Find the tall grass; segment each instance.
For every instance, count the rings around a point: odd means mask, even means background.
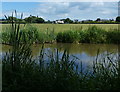
[[[80,40],[78,40],[82,43],[105,43],[106,41],[106,31],[100,28],[98,28],[95,26],[90,26],[87,30],[83,31],[80,31]]]
[[[21,39],[20,39],[23,44],[24,40],[24,37],[27,39],[25,40],[30,39],[31,41],[31,43],[52,43],[56,42],[69,43],[97,43],[95,44],[100,43],[111,43],[118,44],[116,43],[120,42],[120,36],[119,38],[120,32],[119,33],[118,29],[109,29],[109,31],[106,30],[96,26],[89,26],[88,28],[84,29],[83,27],[79,28],[75,28],[67,31],[55,33],[55,29],[53,28],[52,30],[48,28],[45,30],[44,31],[37,29],[37,27],[31,25],[27,25],[23,26],[22,24],[22,27],[19,32],[21,32],[21,34],[25,34],[25,36],[22,35]],[[12,34],[13,34],[11,27],[7,26],[9,27],[5,29],[0,33],[2,34],[2,38],[0,38],[1,39],[3,44],[11,44],[10,39]]]
[[[32,44],[37,43],[53,43],[55,39],[56,34],[55,36],[54,31],[54,30],[49,32],[45,31],[45,32],[40,31],[39,32],[37,28],[32,26],[33,25],[27,24],[23,26],[21,26],[23,27],[19,29],[20,31],[19,32],[21,35],[20,41],[21,40],[20,42],[22,43],[26,43],[29,39],[30,40]],[[8,27],[7,29],[7,26],[5,30],[1,32],[2,36],[2,38],[0,38],[2,43],[4,44],[8,44],[11,45],[11,36],[14,35],[12,31],[13,29],[10,28],[12,27]]]
[[[101,28],[99,28],[96,26],[89,26],[88,29],[84,30],[83,29],[79,30],[75,30],[63,32],[60,32],[58,33],[56,38],[57,42],[70,43],[76,42],[83,43],[113,43],[117,44],[119,41],[120,43],[119,39],[120,41],[120,36],[119,38],[120,32],[116,29],[107,31]]]
[[[107,39],[106,39],[108,43],[113,43],[120,44],[120,36],[119,38],[120,34],[120,30],[119,29],[117,30],[116,28],[115,30],[108,32],[107,33]]]
[[[70,43],[72,43],[78,41],[78,36],[79,38],[78,34],[79,35],[77,31],[73,32],[75,31],[67,31],[65,32],[61,33],[63,32],[58,33],[56,38],[57,42]]]

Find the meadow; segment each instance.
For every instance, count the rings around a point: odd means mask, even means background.
[[[54,33],[63,32],[69,30],[79,30],[83,28],[84,29],[86,29],[90,26],[96,26],[100,28],[104,29],[108,31],[115,29],[118,29],[118,24],[30,24],[33,26],[37,28],[39,32],[40,31],[44,31],[43,32],[46,30],[53,30],[56,32]],[[8,28],[10,26],[10,24],[2,24],[2,30],[5,30],[7,26]],[[24,24],[21,24],[22,27]]]

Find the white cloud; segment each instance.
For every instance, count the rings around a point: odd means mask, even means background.
[[[63,13],[68,12],[69,4],[70,3],[41,3],[37,9],[36,8],[36,12],[37,12],[45,14],[50,14]]]
[[[95,3],[91,3],[90,7],[100,7],[104,6],[104,2],[93,2]]]
[[[62,2],[64,3],[60,2],[53,2],[55,3],[50,2],[48,3],[40,3],[38,8],[37,6],[35,13],[37,14],[37,15],[46,17],[48,19],[49,18],[53,18],[54,19],[55,17],[59,17],[57,18],[68,16],[68,14],[70,11],[69,3],[70,4],[69,2]]]
[[[70,17],[69,18],[82,20],[83,19],[95,19],[99,17],[102,18],[114,18],[118,15],[117,12],[118,12],[117,7],[117,1],[116,3],[112,2],[114,3],[96,2],[42,2],[37,6],[35,7],[37,8],[33,10],[35,11],[25,12],[24,13],[24,18],[29,16],[30,15],[38,16],[44,18],[46,20],[54,20],[64,18]],[[6,14],[5,13],[8,15],[11,15],[11,11],[7,11],[2,14]],[[18,12],[18,15],[22,14],[20,13],[22,12]]]

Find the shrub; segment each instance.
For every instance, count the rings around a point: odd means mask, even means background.
[[[113,30],[112,30],[108,32],[107,33],[107,43],[115,43],[115,44],[119,43],[120,45],[120,31],[116,29],[115,29]]]
[[[81,31],[80,31],[79,35],[80,33],[80,42],[85,43],[105,43],[106,41],[106,31],[102,29],[95,27],[97,26],[91,26],[93,27],[90,26],[87,30]]]
[[[78,38],[79,35],[77,31],[65,31],[67,32],[62,32],[58,33],[56,38],[57,42],[70,43],[74,43],[72,42],[78,41],[79,36]]]

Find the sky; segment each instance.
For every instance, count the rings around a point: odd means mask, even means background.
[[[90,19],[95,20],[98,18],[105,19],[115,19],[118,15],[118,6],[117,2],[2,2],[2,14],[0,14],[0,18],[4,18],[4,15],[8,15],[10,16],[14,10],[16,10],[18,14],[18,18],[22,12],[24,16],[24,18],[29,16],[32,15],[41,17],[45,19],[46,20],[53,20],[69,18],[73,19],[84,20]]]

